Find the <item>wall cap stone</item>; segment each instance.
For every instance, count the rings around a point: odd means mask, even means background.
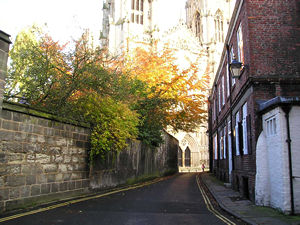
[[[263,113],[272,109],[278,106],[285,105],[300,105],[300,97],[288,97],[278,96],[276,97],[271,99],[263,102],[259,103],[259,112]]]
[[[58,116],[45,111],[34,109],[35,108],[28,106],[30,105],[26,105],[18,103],[11,102],[4,100],[3,103],[3,109],[16,112],[20,112],[25,114],[42,118],[53,120],[59,122],[66,123],[72,125],[79,126],[85,128],[90,128],[90,125],[87,123],[81,122],[66,118],[60,117]]]
[[[0,31],[0,39],[10,44],[12,43],[10,39],[10,35],[6,33],[1,30]]]

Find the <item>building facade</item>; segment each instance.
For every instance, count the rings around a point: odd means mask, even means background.
[[[209,145],[212,171],[222,180],[229,183],[245,197],[260,204],[278,208],[285,212],[291,212],[292,199],[287,199],[286,194],[280,199],[285,201],[284,207],[277,204],[278,200],[274,201],[262,200],[262,196],[268,193],[271,199],[277,199],[278,190],[283,190],[287,193],[292,192],[297,187],[298,178],[289,176],[289,163],[286,163],[288,154],[271,154],[272,147],[267,147],[265,142],[259,141],[262,134],[270,132],[276,132],[283,137],[287,133],[278,127],[284,127],[282,118],[273,120],[264,109],[272,110],[282,104],[276,104],[268,108],[263,106],[278,97],[289,100],[284,103],[292,105],[298,104],[294,97],[300,97],[299,52],[299,32],[299,4],[297,0],[287,1],[276,0],[272,1],[237,0],[229,27],[220,61],[209,99]],[[269,161],[278,162],[275,173],[282,174],[287,180],[291,179],[295,181],[293,185],[287,186],[286,181],[280,181],[281,187],[277,188],[275,192],[269,187],[278,184],[280,178],[276,179],[270,178],[266,170],[272,170],[271,166],[267,168],[263,154],[269,154]],[[242,64],[241,75],[234,79],[229,69],[234,57]],[[287,143],[282,142],[276,151],[286,151],[283,147]],[[297,123],[295,116],[298,112],[297,106],[293,111],[293,122]],[[298,146],[294,146],[294,157],[300,157],[295,152],[299,152]],[[294,165],[296,170],[300,165]],[[278,108],[278,115],[282,113]]]

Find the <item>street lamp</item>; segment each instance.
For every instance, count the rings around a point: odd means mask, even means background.
[[[235,57],[234,57],[232,61],[229,66],[231,73],[232,77],[235,78],[239,78],[242,72],[243,64],[241,62],[237,61]]]

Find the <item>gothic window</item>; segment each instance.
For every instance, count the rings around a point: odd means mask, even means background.
[[[215,17],[214,21],[215,27],[215,41],[220,42],[224,42],[223,25],[223,18],[222,14],[220,10],[218,10]]]
[[[143,24],[144,20],[143,21],[144,4],[144,0],[132,0],[131,3],[131,21],[132,23]]]
[[[202,29],[203,30],[202,28],[201,17],[199,12],[196,13],[195,22],[195,32],[197,37],[198,37],[201,43],[202,40],[202,31],[203,33]]]
[[[178,166],[182,167],[183,165],[182,158],[183,160],[182,155],[183,153],[180,147],[178,150]]]
[[[190,167],[191,165],[191,152],[188,146],[185,151],[185,167]]]

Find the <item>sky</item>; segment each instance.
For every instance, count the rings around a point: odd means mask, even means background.
[[[2,9],[0,15],[0,29],[11,36],[13,42],[17,34],[17,33],[27,26],[31,26],[33,24],[42,25],[46,23],[48,28],[47,29],[54,40],[59,40],[63,42],[69,41],[71,37],[76,38],[80,36],[85,28],[89,28],[94,35],[98,36],[101,28],[101,11],[102,7],[101,0],[49,0],[0,0],[0,8]]]
[[[88,28],[94,37],[98,39],[102,25],[102,8],[103,0],[33,0],[0,0],[0,6],[1,10],[0,19],[0,29],[11,36],[11,40],[14,41],[16,36],[24,27],[36,24],[42,26],[47,23],[47,29],[54,40],[60,41],[64,43],[68,41],[72,38],[77,39],[82,34],[84,29]],[[165,28],[176,25],[175,22],[179,20],[175,18],[181,17],[184,10],[184,2],[187,0],[162,0],[158,9],[162,11],[157,14],[163,16],[160,21],[164,21],[163,27]]]

